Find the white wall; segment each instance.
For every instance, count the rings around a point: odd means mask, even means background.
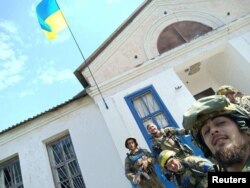
[[[250,75],[249,77],[250,67],[250,54],[249,56],[250,48],[250,34],[249,32],[239,37],[234,38],[229,41],[226,48],[223,53],[221,53],[215,56],[210,58],[208,62],[208,67],[210,72],[212,76],[219,84],[219,86],[224,84],[233,86],[244,93],[249,94],[250,94],[250,88],[248,87],[249,83]]]
[[[193,96],[209,88],[211,88],[215,90],[216,87],[216,89],[218,88],[218,84],[217,82],[210,73],[208,67],[207,69],[208,64],[204,62],[201,62],[200,70],[196,73],[192,75],[188,75],[188,72],[184,73],[179,73],[180,78]]]
[[[233,85],[244,93],[250,95],[250,89],[249,85],[250,75],[250,47],[250,32],[248,32],[241,36],[233,39],[229,42],[228,50],[226,53],[227,58],[228,56],[229,67],[231,68],[229,73],[232,80],[232,85]]]
[[[221,45],[217,39],[218,45],[214,48],[216,53],[210,53],[210,56],[202,58],[198,61],[190,59],[187,64],[183,58],[183,63],[175,67],[176,70],[180,78],[192,94],[194,95],[210,87],[215,91],[222,85],[231,85],[235,87],[244,93],[250,94],[250,90],[248,81],[250,78],[249,74],[250,68],[250,32],[248,32],[240,35],[238,32],[238,37],[232,36],[230,40],[224,41],[221,38]],[[192,75],[188,75],[188,70],[185,74],[184,70],[190,68],[189,61],[194,63],[201,62],[200,70],[196,73]],[[209,54],[211,49],[207,49],[206,54]]]
[[[108,111],[104,106],[102,101],[97,102],[101,110],[108,127],[111,135],[118,151],[120,155],[121,160],[125,160],[127,150],[124,145],[124,140],[129,136],[135,136],[138,140],[140,146],[145,148],[149,148],[148,147],[142,134],[124,98],[126,96],[150,85],[153,85],[160,97],[179,126],[182,127],[182,115],[184,112],[191,104],[194,99],[187,89],[180,80],[176,74],[172,69],[166,69],[159,73],[148,77],[144,75],[142,81],[136,83],[131,85],[120,90],[116,88],[114,89],[119,91],[110,96],[105,98],[109,107]],[[175,87],[181,85],[182,87],[176,91]]]
[[[53,179],[46,147],[46,143],[66,132],[70,134],[82,174],[87,187],[92,188],[111,187],[109,188],[124,187],[131,187],[124,175],[124,168],[103,119],[98,108],[88,96],[83,99],[77,100],[67,106],[28,123],[20,127],[8,132],[0,137],[0,144],[1,148],[0,157],[0,161],[2,161],[13,154],[18,153],[22,172],[23,182],[25,188],[50,188],[54,187]]]

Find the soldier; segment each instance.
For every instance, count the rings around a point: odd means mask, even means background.
[[[155,124],[151,123],[150,122],[147,126],[148,133],[149,132],[152,136],[152,149],[157,156],[159,155],[161,151],[166,150],[171,150],[176,152],[178,157],[182,158],[188,155],[193,155],[193,152],[191,148],[185,144],[182,143],[177,136],[178,135],[185,135],[189,134],[189,131],[187,131],[184,129],[177,129],[172,127],[168,127],[159,130]]]
[[[222,167],[224,171],[246,171],[250,172],[250,117],[245,109],[235,104],[229,102],[225,96],[216,95],[202,98],[194,102],[192,106],[184,113],[183,121],[183,125],[185,129],[191,130],[192,137],[203,151],[206,157],[210,157]]]
[[[250,113],[250,96],[247,96],[238,91],[234,88],[232,86],[224,85],[219,88],[216,93],[218,95],[223,95],[227,97],[230,101],[232,103],[240,105],[242,107]]]
[[[138,185],[142,188],[164,188],[164,186],[157,177],[153,167],[154,161],[155,161],[150,152],[145,149],[140,149],[137,142],[135,138],[131,137],[130,137],[126,139],[125,143],[125,147],[130,150],[130,153],[127,153],[127,156],[125,160],[125,171],[126,177],[136,185]]]
[[[213,163],[206,159],[195,156],[188,156],[182,159],[177,158],[175,152],[170,150],[165,150],[160,153],[159,157],[160,165],[162,168],[167,170],[171,172],[172,174],[172,179],[171,179],[178,187],[183,188],[204,188],[208,187],[208,183],[207,172],[211,171],[215,171],[213,169]]]

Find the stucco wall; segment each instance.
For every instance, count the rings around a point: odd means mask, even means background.
[[[105,107],[102,101],[97,102],[103,115],[115,144],[118,151],[120,155],[121,160],[125,159],[127,150],[124,146],[124,140],[129,136],[134,136],[138,139],[140,146],[147,148],[148,147],[142,134],[138,127],[138,126],[124,98],[126,96],[150,85],[153,85],[160,97],[179,126],[182,127],[182,115],[184,112],[191,104],[194,99],[183,83],[180,80],[176,74],[173,69],[166,69],[159,73],[148,76],[143,77],[142,81],[136,83],[126,87],[123,86],[116,88],[114,93],[108,97],[105,98],[109,106],[108,111]],[[175,87],[182,86],[180,89],[176,90]]]
[[[184,0],[170,1],[154,0],[133,20],[133,22],[126,27],[121,34],[112,41],[109,45],[90,65],[91,70],[95,77],[97,83],[101,83],[124,72],[132,69],[138,65],[147,61],[160,55],[157,50],[157,41],[158,37],[164,28],[175,22],[186,20],[200,22],[209,26],[215,29],[240,18],[250,13],[249,0],[242,0],[240,5],[237,0],[227,0],[229,1],[219,0],[201,1],[197,0],[189,1]],[[87,68],[83,73],[91,85],[95,85]]]
[[[223,53],[221,53],[211,58],[209,61],[210,67],[209,65],[209,70],[213,78],[216,79],[220,86],[221,85],[225,84],[227,85],[231,85],[235,87],[244,93],[249,95],[250,93],[250,88],[248,87],[249,83],[250,60],[250,56],[249,54],[250,48],[250,44],[249,40],[250,32],[248,32],[243,35],[232,39],[228,42],[227,46]]]
[[[89,97],[86,97],[66,106],[28,123],[27,124],[8,132],[0,137],[0,144],[1,148],[0,157],[0,161],[2,161],[14,154],[18,153],[21,167],[23,182],[25,188],[50,188],[54,187],[54,184],[47,151],[46,143],[68,132],[71,137],[82,174],[87,188],[115,187],[130,187],[129,182],[125,179],[123,164],[117,152],[114,144],[111,138],[101,114],[98,108]]]

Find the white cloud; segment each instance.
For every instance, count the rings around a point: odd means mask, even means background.
[[[47,67],[40,70],[39,71],[39,79],[42,83],[47,84],[52,84],[56,82],[60,82],[69,80],[73,80],[75,78],[73,74],[72,70],[68,69],[61,70],[57,70],[53,67]]]
[[[1,41],[2,39],[0,35],[0,50],[1,54],[0,58],[1,62],[2,60],[6,60],[14,56],[15,54],[14,50],[10,48],[12,47],[11,46],[10,43]]]
[[[23,79],[22,75],[21,74],[24,69],[25,64],[27,60],[27,56],[21,55],[16,51],[19,49],[15,49],[13,43],[17,42],[18,43],[20,42],[16,39],[19,39],[17,32],[18,30],[14,23],[0,20],[0,50],[1,54],[0,59],[1,64],[0,65],[0,90],[2,90],[19,82]]]
[[[37,19],[36,12],[36,7],[38,4],[38,2],[33,2],[32,6],[31,4],[31,9],[29,11],[29,15],[34,18]]]
[[[0,28],[4,29],[5,31],[11,34],[17,34],[18,33],[18,29],[17,28],[13,22],[5,21],[6,20],[1,20],[0,23]]]
[[[1,32],[3,33],[0,33],[0,36],[1,42],[5,41],[9,41],[11,39],[10,36],[5,33]]]
[[[22,57],[18,60],[14,58],[13,58],[7,61],[2,62],[2,63],[0,66],[0,90],[2,90],[19,82],[23,79],[21,73],[25,64],[25,60],[26,58]]]
[[[22,98],[33,95],[34,93],[34,91],[28,90],[24,91],[23,91],[19,93],[19,97]]]
[[[17,74],[11,75],[9,75],[8,71],[4,70],[5,71],[0,71],[0,90],[2,90],[8,87],[9,86],[13,85],[17,83],[21,80],[22,80],[22,76]]]
[[[21,73],[24,67],[25,63],[27,59],[27,57],[25,56],[19,56],[18,58],[20,59],[15,59],[17,58],[13,57],[9,60],[5,62],[4,62],[3,66],[5,70],[7,70],[10,75],[17,74]]]

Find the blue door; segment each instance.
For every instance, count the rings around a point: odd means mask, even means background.
[[[147,131],[146,126],[151,122],[155,124],[160,128],[164,128],[165,127],[170,126],[178,128],[179,127],[169,111],[152,85],[150,85],[125,97],[125,99],[131,111],[131,112],[135,119],[146,141],[151,149],[151,142],[150,135]],[[173,183],[168,181],[162,173],[159,166],[155,164],[159,178],[165,183],[166,187],[171,188],[176,187]],[[187,143],[194,151],[198,155],[203,155],[201,151],[198,147],[193,146],[190,136],[184,138],[180,138],[182,142]]]
[[[176,123],[170,113],[161,100],[159,96],[153,86],[149,86],[139,91],[137,91],[125,97],[125,99],[143,135],[149,147],[151,146],[151,142],[150,135],[147,131],[146,127],[148,123],[152,122],[158,126],[159,128],[163,128],[167,126],[169,126],[178,127]],[[165,185],[169,188],[174,188],[175,186],[173,183],[168,181],[162,173],[160,169],[159,165],[155,165],[155,166],[158,176]]]

